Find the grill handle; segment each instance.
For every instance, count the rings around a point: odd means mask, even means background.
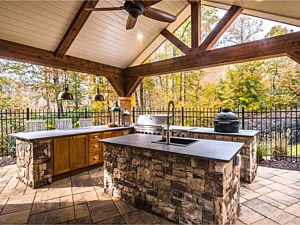
[[[218,124],[230,125],[232,123],[229,121],[218,121]]]

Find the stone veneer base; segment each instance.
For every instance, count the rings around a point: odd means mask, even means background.
[[[256,177],[258,164],[257,161],[257,135],[251,136],[235,136],[231,134],[230,135],[226,135],[226,133],[222,134],[215,134],[190,132],[189,135],[190,138],[202,139],[213,140],[227,141],[236,142],[241,142],[245,144],[240,152],[241,156],[241,172],[240,170],[241,181],[248,183],[251,183],[254,179]]]
[[[41,187],[52,183],[53,166],[52,153],[53,144],[51,139],[40,140],[32,141],[28,141],[16,139],[16,144],[17,165],[18,169],[18,176],[21,181],[33,188]]]
[[[116,197],[119,197],[128,203],[133,205],[138,208],[148,211],[178,223],[211,224],[220,224],[235,223],[238,216],[240,189],[240,167],[235,167],[233,160],[227,163],[213,160],[206,160],[195,157],[159,151],[149,150],[133,147],[129,147],[111,144],[104,144],[105,148],[104,159],[104,183],[105,191]]]

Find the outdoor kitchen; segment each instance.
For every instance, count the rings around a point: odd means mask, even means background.
[[[117,113],[112,110],[111,119],[112,123],[107,126],[89,126],[73,129],[59,129],[48,131],[28,132],[13,134],[16,138],[17,160],[19,179],[26,184],[33,188],[40,188],[66,176],[92,168],[104,166],[104,184],[105,192],[121,199],[137,208],[151,212],[177,223],[213,223],[218,224],[235,223],[238,217],[240,190],[240,181],[251,183],[255,177],[257,169],[256,154],[256,131],[239,130],[239,122],[237,116],[226,109],[215,117],[215,128],[188,127],[174,126],[174,103],[170,101],[167,114],[150,114],[140,115],[136,123],[132,126],[122,126],[121,109],[117,107]]]

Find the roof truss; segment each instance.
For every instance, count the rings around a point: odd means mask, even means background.
[[[142,65],[130,67],[123,69],[91,61],[65,55],[68,49],[84,24],[88,17],[90,12],[83,9],[95,7],[97,1],[85,0],[55,52],[48,51],[7,41],[0,39],[0,57],[7,59],[70,70],[92,74],[100,74],[106,77],[120,96],[131,96],[134,91],[144,77],[164,74],[182,71],[249,61],[287,55],[299,63],[300,63],[300,32],[269,38],[262,40],[211,50],[211,49],[220,37],[238,16],[242,12],[242,8],[233,5],[221,20],[200,46],[200,8],[201,2],[198,0],[190,0],[191,7],[191,25],[192,31],[191,44],[192,48],[190,48],[183,43],[168,30],[166,28],[160,33],[187,55],[174,58]]]
[[[300,51],[300,32],[299,32],[289,34],[265,39],[241,44],[212,50],[203,51],[193,54],[151,63],[132,67],[125,69],[125,74],[127,78],[139,76],[151,76],[177,72],[187,70],[196,69],[242,62],[269,58],[283,56]],[[298,53],[295,57],[298,57]]]

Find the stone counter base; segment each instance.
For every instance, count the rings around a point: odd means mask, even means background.
[[[253,136],[235,136],[231,134],[230,135],[226,135],[226,133],[222,134],[212,134],[196,133],[190,132],[189,137],[192,138],[200,139],[215,140],[225,141],[236,142],[240,142],[244,143],[244,145],[240,153],[241,155],[242,161],[240,174],[241,178],[241,181],[248,183],[252,182],[256,176],[258,164],[257,163],[257,135]]]
[[[52,163],[53,163],[52,156],[52,139],[42,140],[38,140],[33,142],[31,141],[21,141],[17,138],[16,143],[17,164],[18,170],[18,176],[21,181],[27,185],[33,188],[41,187],[52,183],[52,173],[53,175],[52,168],[53,168]]]
[[[116,197],[118,197],[140,209],[148,211],[178,223],[209,224],[222,224],[235,223],[237,219],[238,215],[240,188],[240,167],[234,167],[233,160],[227,163],[176,154],[131,147],[120,146],[112,144],[105,144],[104,163],[104,183],[106,192]]]

